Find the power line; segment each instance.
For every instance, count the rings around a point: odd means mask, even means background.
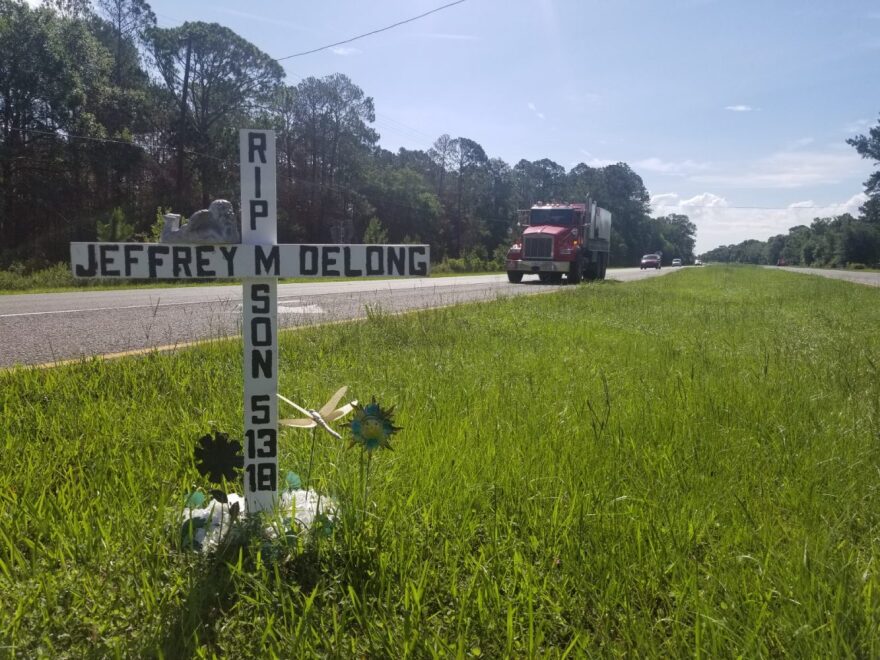
[[[696,205],[690,204],[686,205],[676,204],[651,204],[652,208],[677,208],[685,210],[690,209],[712,209],[727,210],[731,209],[740,210],[777,210],[820,209],[839,208],[843,206],[842,204],[814,205],[806,206],[787,206],[783,207],[775,206],[729,206],[707,205]]]
[[[111,138],[103,138],[91,136],[78,135],[64,132],[55,132],[29,128],[9,127],[9,130],[24,133],[29,133],[41,135],[59,139],[74,140],[78,140],[101,143],[117,144],[127,146],[147,152],[152,151],[160,152],[177,151],[174,147],[158,145],[145,145],[134,142]],[[208,154],[188,150],[184,150],[185,155],[194,156],[215,160],[224,163],[230,164],[233,162],[228,159],[221,158]]]
[[[79,135],[67,133],[61,133],[29,128],[9,127],[9,130],[24,133],[30,133],[42,135],[59,139],[76,140],[124,145],[147,152],[152,151],[177,151],[172,147],[157,145],[145,145],[118,139]],[[690,209],[743,210],[801,210],[842,209],[844,205],[838,204],[799,206],[736,206],[664,204],[651,204],[652,209],[671,208],[677,208],[686,211]],[[357,190],[336,184],[312,182],[304,179],[297,178],[295,183],[320,187],[343,192],[362,194]],[[223,158],[204,153],[186,150],[185,155],[200,157],[214,160],[232,167],[236,165],[235,161],[227,158]],[[402,127],[409,128],[404,124],[398,122]]]
[[[102,138],[90,136],[77,135],[60,132],[55,132],[29,128],[9,127],[9,130],[24,133],[30,133],[48,136],[56,138],[78,139],[78,140],[118,144],[144,149],[144,147],[133,142],[111,138]],[[156,149],[164,149],[162,146]]]
[[[420,19],[448,8],[465,2],[467,0],[454,0],[456,1],[435,8],[424,13],[366,33],[361,34],[351,38],[321,47],[275,59],[281,61],[315,53],[352,42],[366,37],[371,36]]]
[[[103,138],[65,133],[55,133],[45,130],[11,127],[10,130],[23,133],[33,133],[58,139],[73,140],[80,140],[92,142],[118,144],[131,147],[146,152],[153,151],[176,152],[175,147],[161,146],[147,146],[122,140],[110,138]],[[347,194],[366,199],[366,195],[361,191],[351,187],[339,184],[319,181],[311,181],[307,179],[296,177],[293,185],[315,188],[322,190],[327,190],[341,194]],[[189,156],[201,157],[213,160],[232,168],[239,164],[235,160],[187,150],[183,153]],[[384,204],[418,212],[419,208],[393,201],[386,200]],[[24,157],[35,162],[37,159]]]

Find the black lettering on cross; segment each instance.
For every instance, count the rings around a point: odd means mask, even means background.
[[[248,162],[252,163],[256,162],[254,157],[256,153],[259,153],[260,159],[260,163],[265,164],[267,163],[266,152],[267,147],[266,134],[262,132],[248,132]]]
[[[254,232],[257,228],[256,223],[257,219],[261,219],[268,218],[269,214],[269,204],[267,200],[255,199],[249,201],[250,209],[250,229]]]

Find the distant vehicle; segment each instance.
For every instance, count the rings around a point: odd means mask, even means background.
[[[679,258],[674,258],[671,265],[674,267],[678,266],[682,266],[682,260]]]
[[[694,265],[697,266],[702,266],[703,264],[702,260],[700,259],[695,259]]]
[[[785,259],[781,257],[778,260],[776,265],[780,267],[783,267],[787,265]]]
[[[652,268],[659,269],[661,268],[661,258],[659,254],[645,254],[641,259],[640,265],[640,269]]]

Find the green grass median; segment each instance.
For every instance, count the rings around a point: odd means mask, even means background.
[[[241,438],[241,346],[232,340],[173,353],[0,373],[0,656],[101,657],[113,656],[332,657],[722,656],[878,657],[880,645],[880,290],[767,269],[715,266],[635,283],[565,286],[552,293],[394,316],[372,309],[366,321],[281,334],[279,392],[304,405],[317,406],[344,383],[357,399],[396,406],[394,447],[372,460],[367,509],[356,526],[345,517],[317,549],[303,540],[270,549],[254,543],[206,557],[179,549],[172,514],[202,481],[191,460],[195,439],[215,427]],[[343,503],[351,500],[359,469],[357,451],[322,434],[313,460],[317,486]],[[279,466],[305,474],[309,460],[310,432],[293,429],[280,432]]]

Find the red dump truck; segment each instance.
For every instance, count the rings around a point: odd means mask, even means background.
[[[561,203],[545,204],[540,202],[528,210],[520,211],[520,225],[523,229],[521,238],[509,249],[506,259],[506,270],[510,283],[520,283],[526,274],[536,274],[542,282],[560,283],[564,274],[570,283],[579,283],[581,279],[600,280],[605,278],[610,248],[611,213],[589,199],[584,203]]]

